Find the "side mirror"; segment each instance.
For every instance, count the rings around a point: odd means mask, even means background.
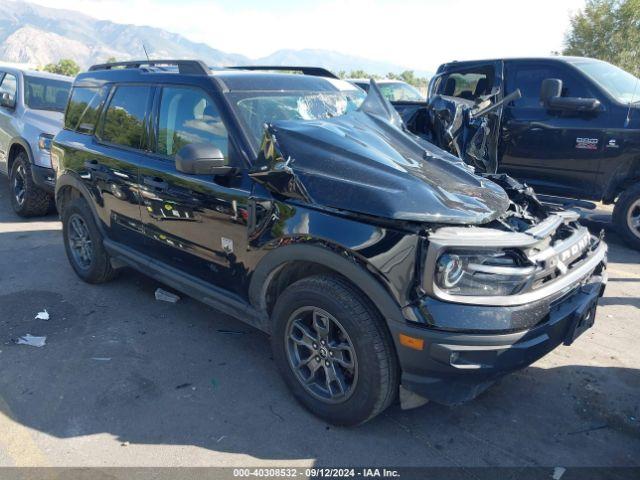
[[[16,105],[15,97],[10,94],[6,92],[5,92],[1,94],[0,99],[0,106],[13,109]]]
[[[601,102],[594,98],[566,97],[561,97],[563,83],[562,80],[549,78],[542,81],[540,97],[542,103],[545,108],[553,110],[578,111],[594,111],[600,108]]]
[[[176,155],[175,160],[176,169],[183,173],[199,175],[227,175],[233,172],[235,168],[226,165],[224,156],[219,148],[207,143],[196,143],[186,145],[179,150]]]

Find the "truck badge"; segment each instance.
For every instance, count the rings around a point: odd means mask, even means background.
[[[599,140],[596,138],[576,137],[576,149],[597,150]]]

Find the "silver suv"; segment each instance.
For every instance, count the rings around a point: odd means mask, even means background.
[[[51,165],[50,148],[52,139],[62,127],[63,116],[72,82],[71,78],[59,75],[7,67],[0,65],[0,171],[9,177],[10,182],[12,206],[17,214],[26,217],[46,214],[53,205],[52,195],[55,185],[55,173]]]

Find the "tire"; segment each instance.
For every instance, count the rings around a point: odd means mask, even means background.
[[[286,383],[295,397],[307,410],[331,424],[345,426],[359,425],[371,419],[388,407],[394,399],[398,390],[398,362],[387,327],[376,310],[370,305],[366,297],[341,278],[327,275],[303,278],[290,286],[278,298],[272,316],[273,323],[272,346],[274,359]],[[311,337],[303,335],[301,325],[315,335],[319,332],[311,327],[315,313],[318,317],[318,322],[331,325],[324,349],[318,340],[315,344],[317,348],[302,346],[303,341],[309,344]],[[312,376],[315,383],[304,386],[302,378]],[[339,379],[327,385],[326,378],[333,378],[332,371],[337,373],[335,378]],[[300,369],[293,368],[294,362],[309,365]],[[352,364],[352,370],[342,367],[346,364]],[[345,345],[351,345],[350,351]]]
[[[87,283],[96,284],[107,282],[115,276],[116,272],[111,264],[110,257],[104,248],[102,240],[102,235],[95,222],[93,214],[85,200],[81,198],[76,198],[70,204],[66,205],[62,213],[63,238],[68,260],[78,276]]]
[[[615,205],[613,213],[613,220],[619,233],[623,236],[630,246],[636,249],[640,249],[640,184],[635,184],[623,192],[618,199]]]
[[[41,216],[47,214],[50,208],[52,196],[37,186],[33,181],[30,162],[26,153],[23,151],[17,155],[11,169],[9,177],[11,196],[11,203],[14,210],[19,216],[26,217]]]

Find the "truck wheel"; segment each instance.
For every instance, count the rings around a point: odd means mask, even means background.
[[[77,198],[64,208],[62,213],[63,237],[66,252],[68,259],[76,273],[81,279],[88,283],[96,284],[105,282],[114,277],[116,273],[111,264],[109,255],[104,248],[102,241],[102,236],[96,224],[92,213],[84,198]]]
[[[17,156],[12,166],[9,178],[10,182],[11,200],[12,207],[17,214],[23,217],[41,216],[49,212],[51,197],[48,193],[38,187],[33,181],[30,162],[25,152],[20,152]]]
[[[614,207],[613,218],[615,224],[619,232],[633,248],[640,249],[640,184],[636,184],[624,191],[620,196]]]
[[[394,399],[398,389],[398,365],[393,345],[387,328],[377,312],[372,308],[362,294],[338,277],[323,275],[305,278],[288,287],[278,299],[272,315],[273,320],[272,345],[274,358],[288,386],[296,398],[308,410],[331,424],[347,426],[362,424],[383,411]]]

